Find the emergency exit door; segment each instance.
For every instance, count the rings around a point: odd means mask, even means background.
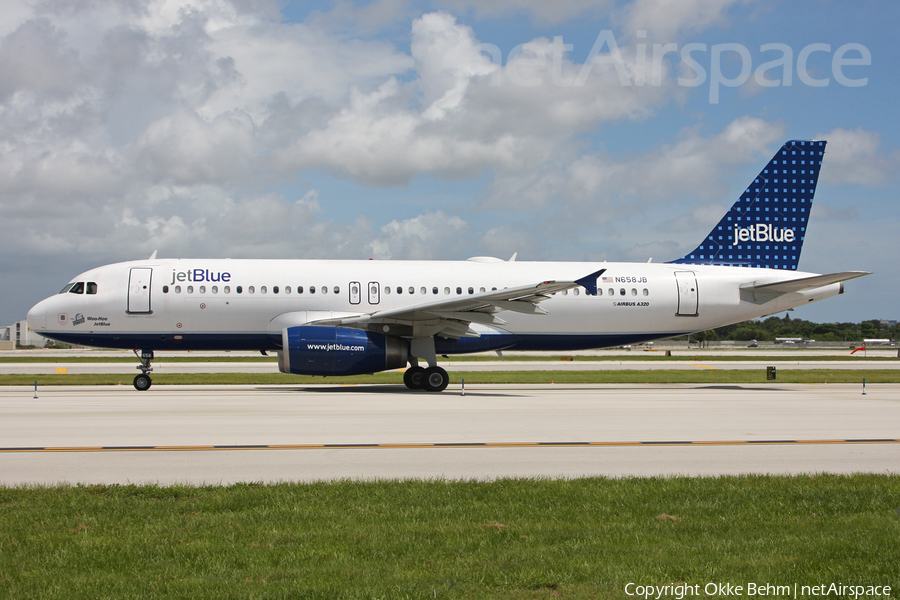
[[[148,314],[152,312],[150,303],[152,270],[151,268],[130,268],[127,303],[127,312],[130,314]]]
[[[698,287],[695,272],[691,271],[676,271],[675,275],[677,283],[678,297],[678,303],[676,316],[698,316]]]

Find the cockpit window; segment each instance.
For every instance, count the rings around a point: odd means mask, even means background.
[[[69,293],[78,294],[84,294],[84,282],[77,282],[69,289]]]
[[[89,294],[97,294],[97,291],[98,287],[96,282],[87,282],[86,293]]]
[[[58,293],[61,294],[66,293],[76,284],[74,283],[69,283]]]

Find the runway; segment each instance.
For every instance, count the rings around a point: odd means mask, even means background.
[[[148,392],[138,392],[129,386],[53,386],[35,390],[27,387],[0,387],[0,483],[7,485],[74,483],[173,483],[214,484],[247,481],[307,481],[346,478],[419,478],[484,479],[519,476],[574,477],[593,475],[624,476],[834,472],[900,473],[900,384],[870,385],[864,397],[857,385],[492,385],[468,386],[463,397],[458,385],[441,394],[413,393],[398,385],[236,386],[155,386]]]
[[[742,361],[609,361],[557,361],[466,361],[438,362],[449,371],[502,371],[580,371],[665,370],[752,370],[765,371],[767,366],[774,366],[779,370],[809,369],[870,370],[900,370],[900,360],[892,361],[804,361],[766,360]],[[0,374],[28,374],[32,375],[61,373],[72,374],[120,374],[124,376],[132,376],[137,373],[136,364],[118,362],[108,363],[62,363],[0,363]],[[271,362],[157,362],[153,364],[154,375],[186,373],[278,373],[277,363]]]

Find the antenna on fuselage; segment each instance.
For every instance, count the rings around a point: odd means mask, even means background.
[[[154,250],[148,260],[154,260],[156,259],[158,250]]]

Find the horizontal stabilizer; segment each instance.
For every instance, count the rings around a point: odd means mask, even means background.
[[[818,275],[774,282],[764,282],[756,281],[747,283],[740,286],[742,300],[757,303],[764,303],[784,294],[814,289],[860,277],[871,274],[870,272],[860,271],[851,271],[822,275]]]
[[[795,279],[770,283],[754,283],[742,285],[740,289],[751,289],[759,291],[785,293],[821,287],[832,284],[871,274],[870,272],[858,271],[850,271]]]

